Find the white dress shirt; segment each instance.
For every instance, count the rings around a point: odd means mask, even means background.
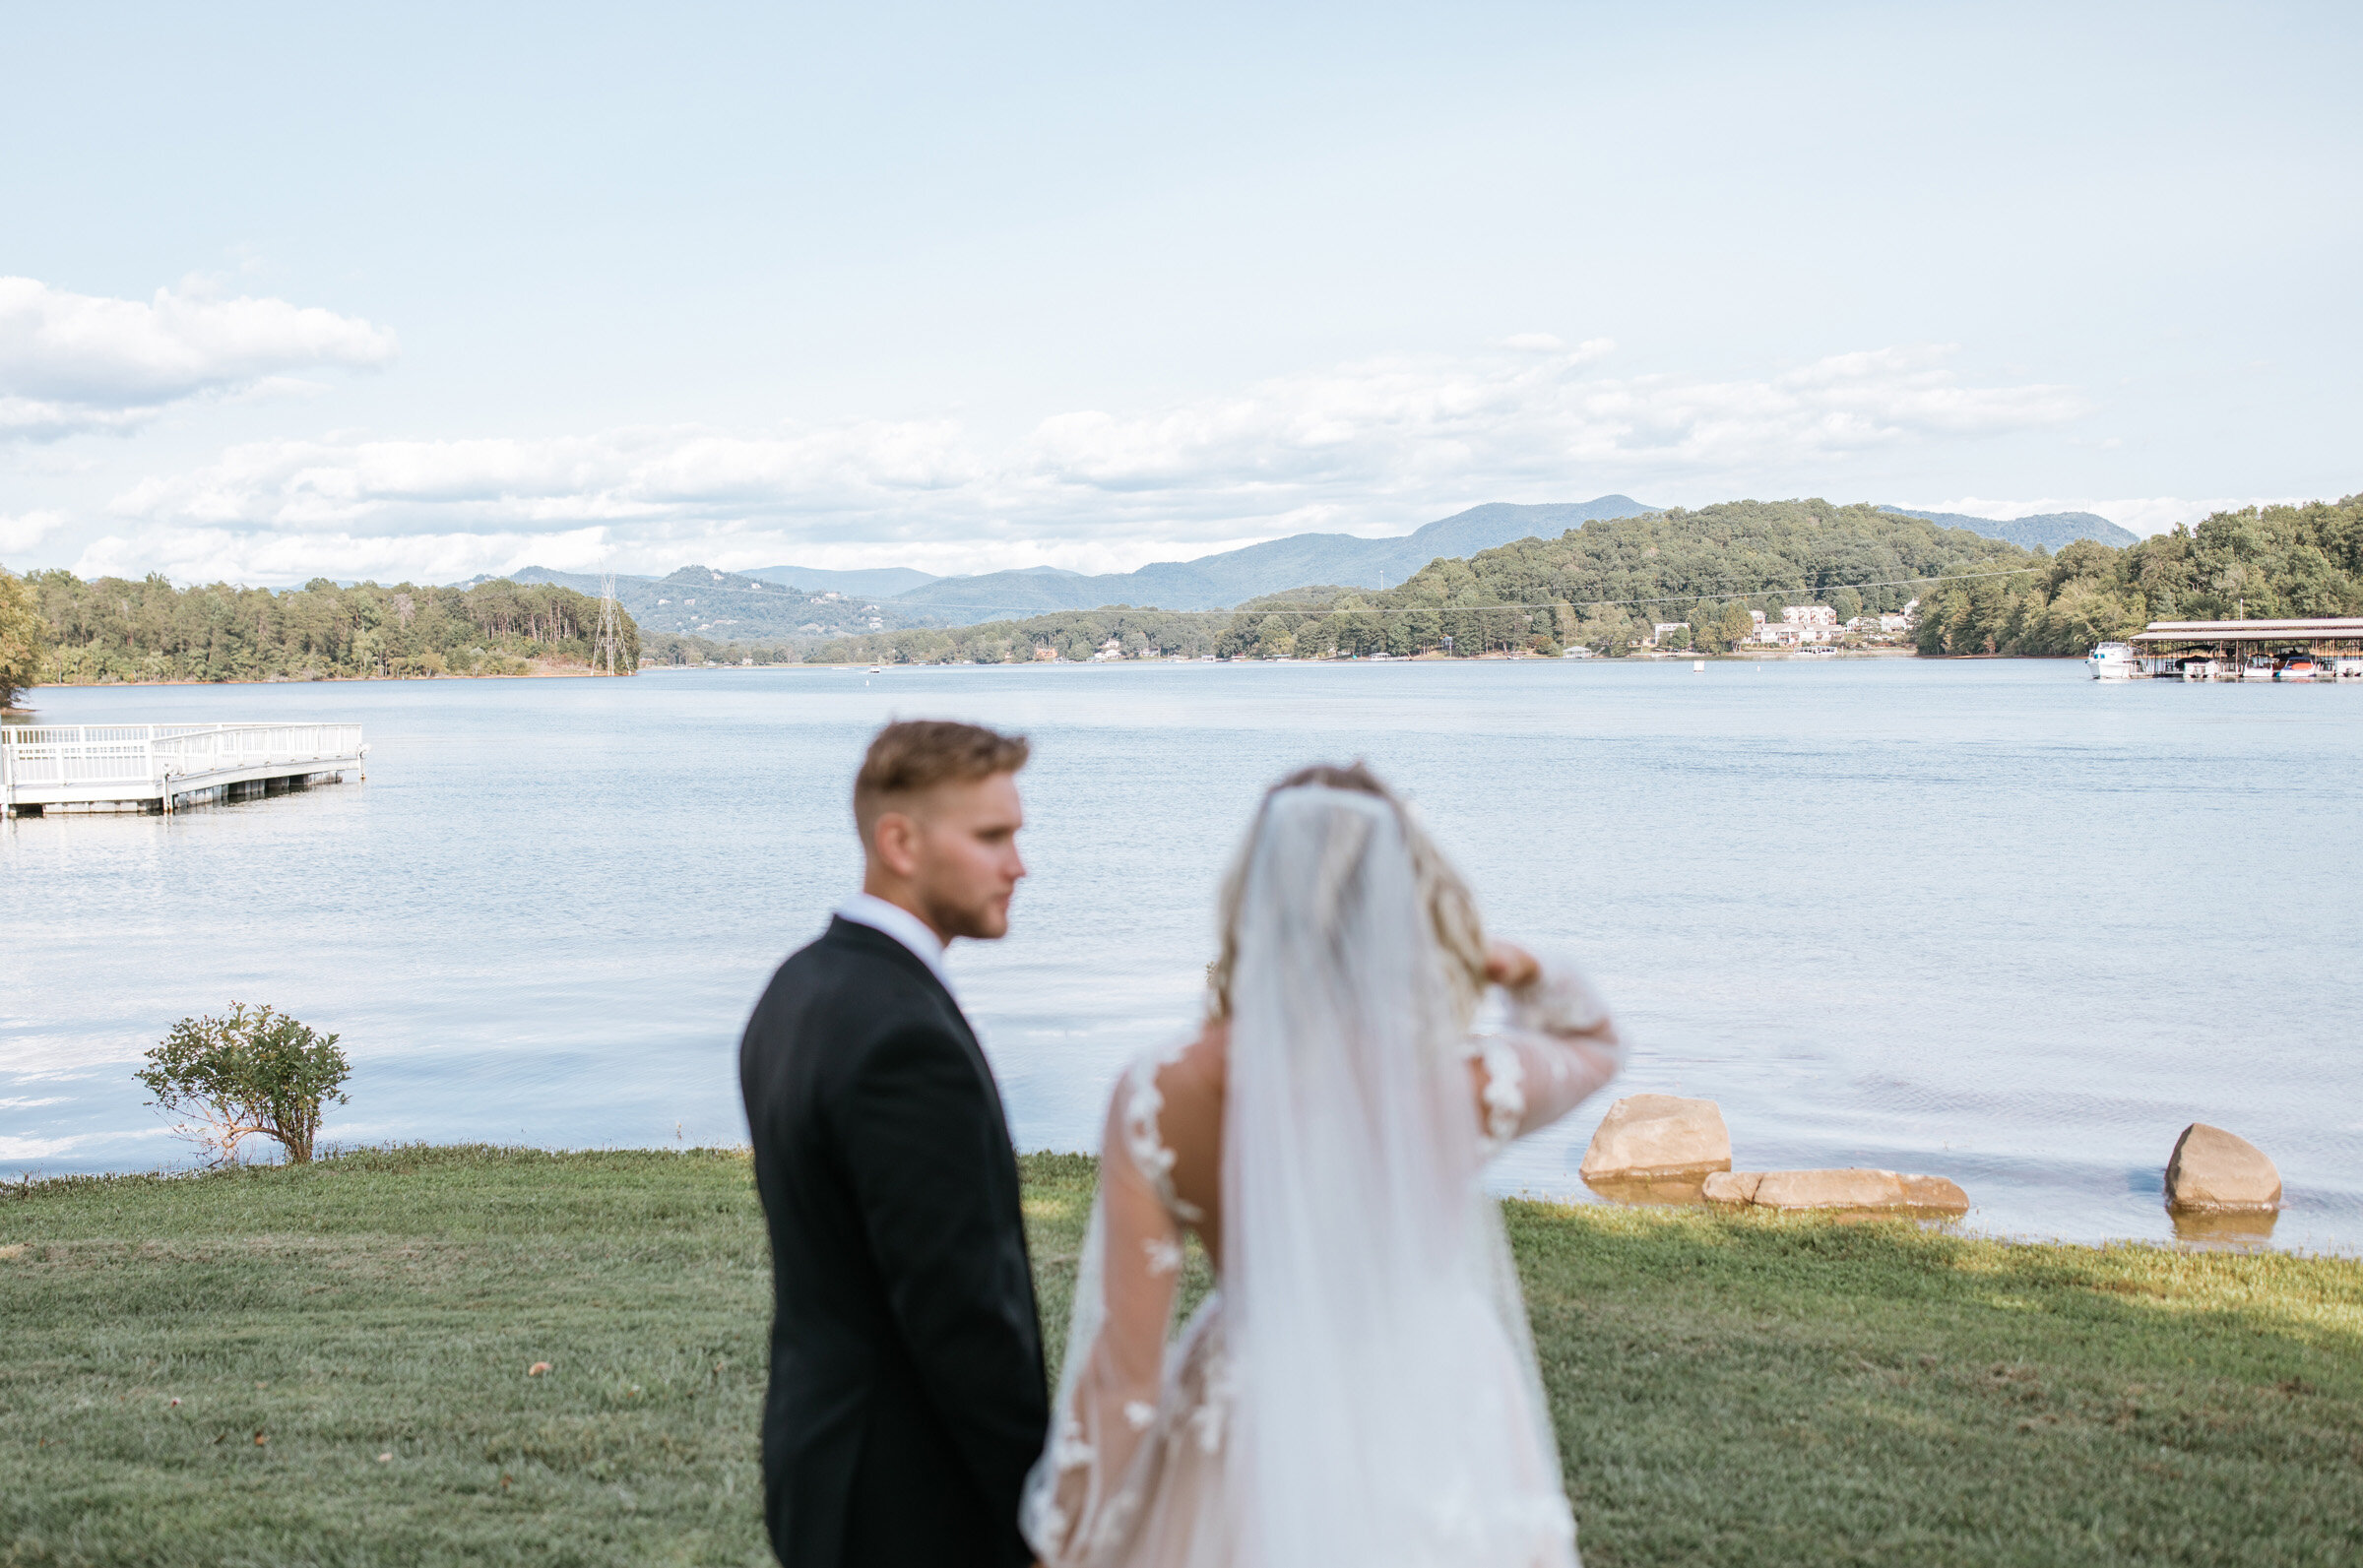
[[[915,914],[883,899],[862,891],[846,900],[832,911],[839,917],[876,930],[896,940],[925,964],[949,993],[953,985],[943,963],[944,945],[930,928]]]

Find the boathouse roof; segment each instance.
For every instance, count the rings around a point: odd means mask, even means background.
[[[2135,643],[2235,642],[2263,642],[2281,643],[2297,640],[2363,640],[2363,617],[2327,618],[2239,620],[2235,621],[2161,621],[2149,623],[2146,629],[2129,640]]]

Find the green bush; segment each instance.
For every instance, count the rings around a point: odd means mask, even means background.
[[[334,1034],[324,1035],[267,1006],[251,1011],[234,1000],[227,1018],[183,1018],[147,1056],[148,1066],[134,1076],[157,1097],[152,1103],[182,1120],[176,1131],[214,1153],[215,1163],[235,1163],[240,1142],[257,1134],[280,1142],[291,1163],[310,1162],[324,1103],[347,1101],[341,1088],[351,1069]]]

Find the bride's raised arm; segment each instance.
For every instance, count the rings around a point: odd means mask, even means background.
[[[1612,1079],[1624,1062],[1625,1048],[1604,1003],[1582,974],[1569,964],[1542,961],[1507,944],[1495,944],[1488,972],[1501,986],[1509,1006],[1504,1028],[1473,1037],[1469,1047],[1472,1082],[1487,1154],[1559,1119]]]
[[[1182,1236],[1174,1215],[1170,1174],[1174,1158],[1159,1130],[1158,1061],[1139,1062],[1118,1084],[1104,1132],[1098,1192],[1079,1266],[1066,1353],[1048,1450],[1027,1483],[1022,1521],[1028,1539],[1049,1566],[1090,1561],[1102,1543],[1127,1527],[1137,1487],[1127,1485],[1140,1444],[1156,1413],[1171,1317],[1183,1258]]]

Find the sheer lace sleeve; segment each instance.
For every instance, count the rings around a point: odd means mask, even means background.
[[[1182,1238],[1170,1179],[1174,1157],[1159,1128],[1158,1058],[1139,1062],[1118,1085],[1104,1133],[1099,1189],[1080,1266],[1068,1343],[1049,1448],[1028,1482],[1023,1507],[1025,1533],[1046,1565],[1085,1564],[1127,1529],[1141,1489],[1130,1478],[1142,1441],[1157,1412],[1167,1339],[1183,1257]]]
[[[1603,1002],[1584,976],[1570,965],[1545,961],[1540,975],[1526,986],[1507,990],[1508,1017],[1503,1030],[1472,1039],[1470,1053],[1486,1153],[1490,1155],[1516,1139],[1553,1123],[1613,1078],[1624,1062],[1625,1047]]]

